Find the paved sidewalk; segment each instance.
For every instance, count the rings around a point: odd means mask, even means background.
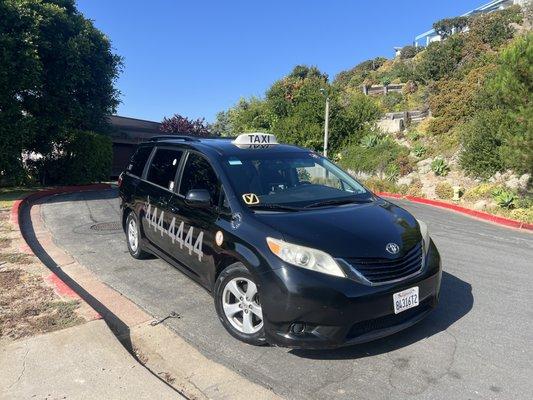
[[[0,400],[31,399],[184,399],[181,395],[154,376],[131,356],[121,345],[113,335],[103,320],[95,320],[78,326],[14,342],[0,348]]]

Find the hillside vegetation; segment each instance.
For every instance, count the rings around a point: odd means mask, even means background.
[[[375,189],[397,191],[437,198],[452,198],[454,186],[459,186],[464,204],[533,222],[530,175],[533,169],[533,108],[531,102],[533,67],[533,34],[530,30],[530,9],[514,6],[505,10],[471,17],[451,18],[436,22],[434,26],[444,39],[423,48],[405,46],[398,57],[391,59],[380,57],[362,62],[351,69],[338,74],[333,81],[315,67],[296,66],[290,74],[275,82],[261,98],[241,99],[237,105],[219,114],[213,129],[224,136],[249,131],[266,131],[276,133],[282,141],[322,151],[325,96],[329,96],[331,104],[329,156]],[[431,116],[418,124],[411,124],[406,131],[394,135],[381,133],[374,123],[386,112],[430,109]],[[379,96],[364,96],[362,85],[386,85],[404,83],[401,93],[393,92]]]

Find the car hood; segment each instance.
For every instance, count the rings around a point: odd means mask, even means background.
[[[278,231],[285,241],[322,250],[335,257],[380,258],[394,259],[403,255],[410,249],[422,240],[418,224],[415,218],[405,210],[384,200],[380,199],[369,203],[353,204],[295,212],[271,213],[256,213],[256,218]],[[400,248],[399,253],[394,255],[387,252],[386,247],[388,243],[396,243]]]

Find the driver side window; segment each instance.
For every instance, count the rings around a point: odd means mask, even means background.
[[[205,189],[210,193],[213,203],[217,203],[220,196],[220,184],[215,172],[207,160],[203,157],[195,153],[189,153],[183,172],[178,194],[185,196],[189,190],[196,189]]]

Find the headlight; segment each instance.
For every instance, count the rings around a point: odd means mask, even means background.
[[[267,237],[267,242],[268,246],[273,253],[284,261],[293,265],[315,271],[339,277],[344,277],[346,276],[344,272],[332,257],[326,253],[319,250],[293,244],[288,243],[278,239]]]
[[[430,243],[430,238],[428,230],[426,223],[420,220],[417,220],[417,221],[419,225],[421,234],[423,239],[424,253],[425,255],[428,252]]]

